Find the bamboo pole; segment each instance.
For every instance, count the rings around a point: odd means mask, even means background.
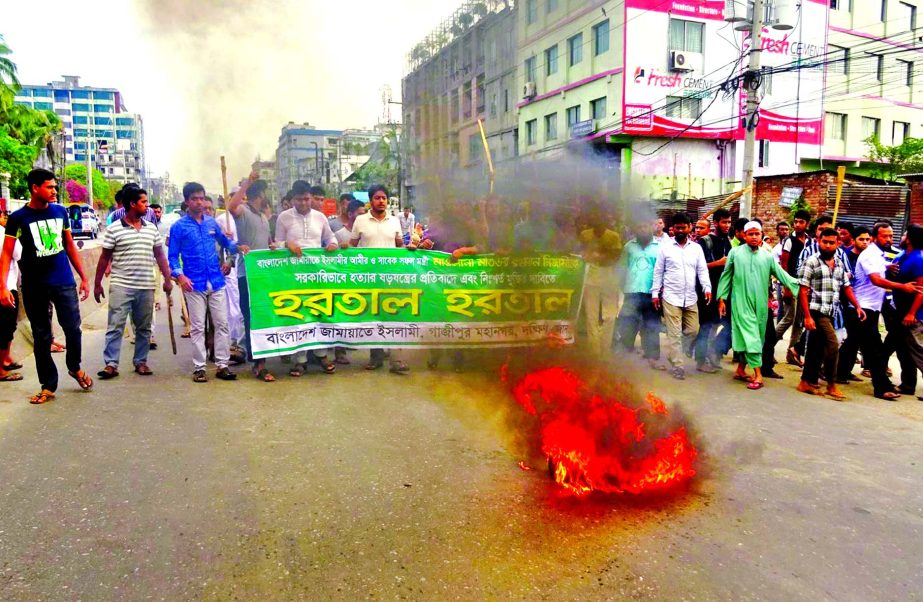
[[[722,202],[713,209],[702,216],[702,219],[708,219],[713,213],[719,209],[724,207],[736,200],[745,194],[751,187],[749,186],[728,195]]]
[[[477,121],[489,171],[489,190],[491,194],[494,192],[494,188],[495,174],[488,142],[482,120],[478,117]]]
[[[223,190],[223,196],[226,204],[228,201],[228,195],[227,172],[225,157],[221,155],[220,160],[220,164],[222,180]]]
[[[833,216],[833,224],[836,225],[840,204],[844,181],[845,179],[846,167],[841,165],[837,169],[837,178],[836,189],[835,206]]]

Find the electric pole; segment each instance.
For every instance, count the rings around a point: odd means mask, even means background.
[[[746,129],[744,149],[743,168],[743,185],[745,192],[740,204],[740,216],[750,218],[752,210],[753,189],[747,189],[753,185],[756,138],[756,127],[758,119],[760,71],[761,67],[761,46],[762,30],[764,22],[764,0],[754,0],[753,15],[751,26],[751,44],[748,70],[743,79],[746,89],[746,113],[744,124]]]

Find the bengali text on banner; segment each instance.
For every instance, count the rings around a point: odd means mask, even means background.
[[[449,254],[431,251],[398,249],[350,249],[327,253],[322,250],[305,250],[302,257],[293,256],[288,250],[255,251],[245,256],[251,313],[251,345],[255,358],[290,354],[298,350],[336,346],[358,348],[497,347],[530,345],[547,341],[549,337],[572,344],[582,295],[585,267],[580,256],[557,254],[502,255],[475,255],[452,262]]]

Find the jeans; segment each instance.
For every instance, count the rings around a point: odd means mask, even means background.
[[[675,306],[663,300],[664,321],[666,328],[667,358],[674,368],[682,368],[684,363],[683,356],[683,350],[686,345],[691,345],[692,341],[699,331],[698,308],[695,304],[688,307]]]
[[[635,340],[640,331],[643,358],[656,360],[660,359],[660,316],[654,308],[652,302],[652,295],[648,293],[626,293],[619,317],[619,336],[622,347],[629,352],[633,351]]]
[[[135,344],[133,362],[134,367],[147,362],[149,350],[152,327],[154,296],[154,289],[137,289],[111,284],[109,290],[109,298],[108,321],[103,358],[106,366],[118,368],[125,324],[130,314],[135,334]]]
[[[791,325],[792,331],[789,343],[789,347],[797,347],[804,331],[803,324],[803,317],[801,307],[796,295],[791,297],[783,297],[782,305],[784,309],[784,314],[776,329],[776,336],[778,340],[782,340],[783,336]]]
[[[839,347],[831,316],[812,310],[811,315],[816,324],[816,329],[809,332],[802,376],[802,380],[814,385],[818,384],[822,364],[825,378],[829,386],[833,386],[835,382]]]
[[[53,305],[60,325],[64,332],[66,348],[65,362],[68,370],[75,373],[80,371],[82,334],[76,285],[62,286],[24,286],[22,288],[22,301],[31,326],[34,344],[34,353],[37,375],[43,389],[54,392],[58,385],[58,373],[51,354],[52,334],[51,318],[49,314],[49,306]]]
[[[219,369],[228,367],[229,357],[229,329],[227,315],[227,300],[224,290],[214,291],[209,284],[207,292],[195,291],[185,293],[191,325],[191,339],[193,346],[193,357],[194,371],[204,370],[206,366],[207,354],[205,339],[205,330],[206,310],[210,313],[211,319],[214,326],[214,348],[215,364]]]
[[[901,388],[910,391],[915,390],[917,383],[917,366],[910,351],[904,343],[905,339],[904,333],[907,329],[902,324],[902,315],[886,300],[882,307],[881,316],[883,317],[887,333],[882,349],[883,361],[886,368],[892,354],[896,352],[901,368]]]

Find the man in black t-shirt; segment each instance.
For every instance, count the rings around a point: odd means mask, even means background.
[[[81,368],[81,323],[77,289],[71,265],[81,278],[79,293],[81,302],[89,297],[89,283],[85,275],[78,250],[72,238],[67,210],[56,202],[57,184],[53,173],[43,169],[35,169],[29,173],[27,180],[31,196],[30,204],[9,215],[0,263],[0,303],[11,308],[16,302],[5,284],[17,238],[22,243],[21,267],[23,304],[32,329],[36,370],[43,390],[31,398],[31,403],[40,404],[54,399],[58,383],[58,373],[51,354],[52,330],[49,306],[53,305],[66,339],[66,363],[69,373],[84,391],[89,391],[94,382]]]
[[[704,303],[704,296],[699,302],[699,313],[700,329],[694,344],[694,352],[697,368],[701,372],[712,373],[719,370],[720,358],[730,349],[730,317],[719,317],[716,304]],[[716,291],[722,273],[732,246],[729,235],[731,227],[731,213],[725,209],[719,209],[714,213],[715,233],[701,236],[698,241],[703,249],[707,265],[712,291]],[[723,323],[723,327],[716,337],[716,332]]]

